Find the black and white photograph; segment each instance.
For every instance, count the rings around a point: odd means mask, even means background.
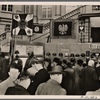
[[[87,97],[93,95],[89,98],[96,99],[100,94],[100,3],[84,3],[64,2],[60,3],[44,2],[41,3],[37,2],[31,2],[27,3],[21,2],[18,3],[2,2],[0,4],[0,95],[5,97],[9,95],[13,96],[14,95],[24,95],[36,97],[43,96],[59,96],[67,97],[72,96],[79,96],[84,99],[83,95]]]

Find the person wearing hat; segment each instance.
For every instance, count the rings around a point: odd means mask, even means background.
[[[95,62],[93,60],[89,60],[88,65],[89,66],[84,67],[81,71],[80,75],[81,81],[81,86],[82,94],[86,94],[87,91],[93,91],[97,90],[100,86],[99,85],[99,80],[96,73],[94,66]]]
[[[55,57],[52,62],[51,65],[51,67],[53,67],[57,65],[61,65],[62,64],[61,60],[57,57]]]
[[[53,69],[50,71],[49,70],[50,78],[47,82],[46,82],[39,85],[35,93],[35,95],[66,95],[67,94],[65,89],[63,89],[60,85],[62,81],[63,74],[64,74],[62,66],[58,65],[55,66],[51,68]]]
[[[20,59],[19,55],[19,51],[17,50],[16,49],[15,53],[14,57],[15,56],[12,62],[13,63],[14,63],[18,64],[18,69],[19,67],[20,72],[22,72],[23,64],[22,59]]]

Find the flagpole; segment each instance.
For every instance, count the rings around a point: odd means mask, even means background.
[[[0,37],[0,52],[2,49],[2,37]]]
[[[16,34],[16,29],[15,27],[14,38],[14,47],[13,56],[14,58],[14,55],[16,47],[16,36],[15,38]]]
[[[51,35],[53,31],[52,27],[53,29],[52,23],[52,19],[50,19],[50,30],[49,41],[51,44]]]
[[[16,35],[16,27],[13,33],[13,29],[11,32],[12,32],[12,38],[10,44],[11,42],[11,54],[10,57],[11,55],[10,60],[10,65],[12,63],[14,56],[15,49],[16,41],[15,37]]]
[[[16,48],[16,29],[15,27],[14,35],[12,36],[14,36],[13,40],[14,42],[13,43],[14,47],[13,52],[13,59],[14,57],[14,56]],[[18,9],[16,12],[16,16],[18,13]]]
[[[12,33],[13,34],[12,37],[10,44],[11,42],[11,54],[10,57],[11,55],[10,61],[10,65],[12,62],[14,57],[15,45],[15,31],[14,34]]]

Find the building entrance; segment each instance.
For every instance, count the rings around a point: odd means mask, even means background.
[[[91,29],[91,34],[92,42],[95,43],[100,42],[100,16],[96,17],[90,17]]]
[[[91,34],[92,42],[94,43],[97,42],[95,43],[100,42],[100,26],[99,28],[95,27],[93,28],[91,28]]]

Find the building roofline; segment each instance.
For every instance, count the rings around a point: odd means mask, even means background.
[[[85,14],[80,14],[78,18],[80,19],[78,20],[91,17],[100,17],[100,13],[87,13]]]

